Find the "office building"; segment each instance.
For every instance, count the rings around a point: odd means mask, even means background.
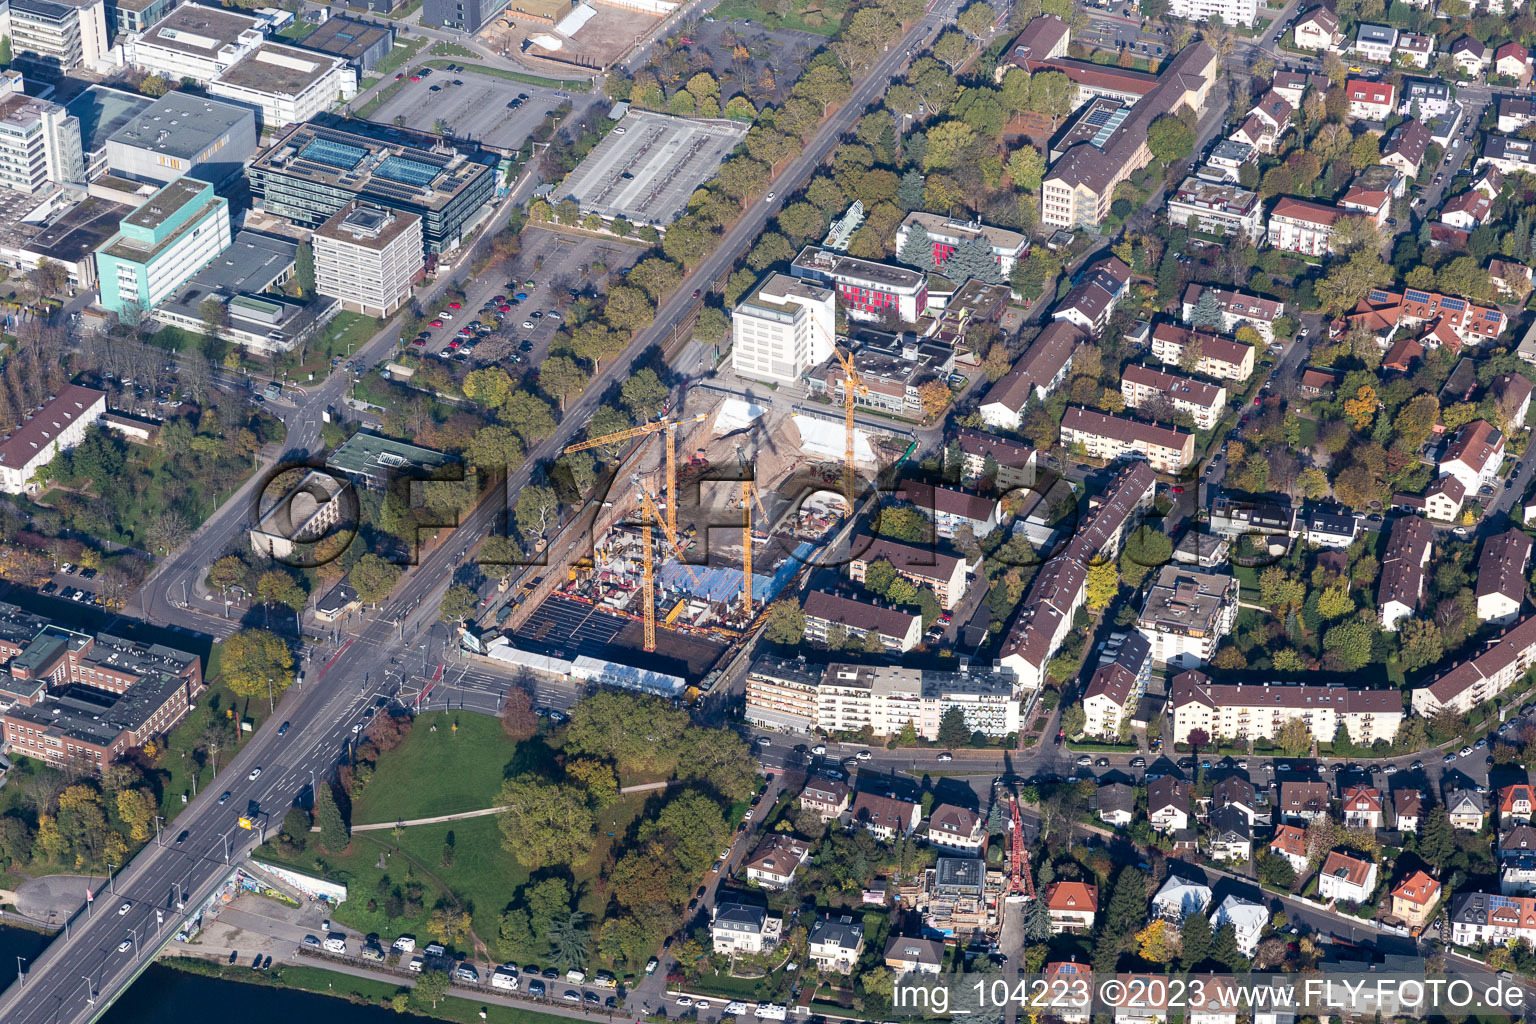
[[[103,0],[9,0],[9,20],[12,52],[15,61],[30,72],[36,71],[49,76],[61,75],[79,66],[97,67],[103,65],[108,49],[107,25]]]
[[[187,77],[205,86],[254,51],[265,39],[260,19],[239,12],[188,2],[175,9],[145,30],[130,37],[125,47],[126,58],[133,67],[146,74],[158,75],[176,83]]]
[[[326,461],[327,468],[342,474],[359,486],[377,490],[385,488],[394,480],[402,478],[428,478],[457,461],[453,456],[360,430],[336,449]]]
[[[421,23],[427,26],[456,30],[469,34],[476,33],[491,19],[507,9],[507,5],[490,0],[426,0],[422,8]]]
[[[0,442],[0,493],[21,494],[35,488],[33,477],[61,451],[68,451],[80,443],[88,430],[106,411],[105,396],[102,392],[71,384],[65,386],[39,409],[31,413]]]
[[[350,310],[382,318],[389,316],[410,298],[414,285],[423,277],[424,265],[421,217],[369,204],[355,203],[329,218],[311,237],[317,293],[335,298]]]
[[[138,181],[166,183],[188,173],[217,185],[236,175],[256,151],[257,137],[256,115],[250,107],[176,90],[157,100],[106,139],[106,163],[113,173]]]
[[[246,104],[260,111],[260,126],[263,132],[274,132],[288,125],[309,120],[327,111],[339,101],[349,100],[356,93],[357,74],[345,59],[272,43],[265,43],[250,54],[221,73],[208,87],[210,94]]]
[[[108,172],[106,144],[111,135],[131,122],[141,113],[155,103],[153,99],[134,92],[93,84],[87,86],[65,105],[66,111],[79,122],[85,179],[92,182]]]
[[[393,44],[393,28],[385,24],[369,23],[334,14],[297,44],[303,48],[343,59],[360,75],[370,70],[391,51]]]
[[[1005,281],[1016,263],[1027,254],[1029,243],[1027,235],[1011,230],[987,226],[978,221],[959,221],[936,214],[916,210],[907,216],[900,226],[895,237],[894,252],[902,252],[912,232],[918,229],[924,231],[932,243],[931,258],[942,274],[944,264],[962,243],[978,243],[987,248],[998,263],[999,270]]]
[[[85,174],[79,121],[58,104],[12,92],[0,96],[0,187],[31,194],[49,183],[84,182]]]
[[[168,14],[175,7],[178,0],[106,0],[105,13],[109,34],[114,42],[125,41],[131,35],[145,31]]]
[[[832,286],[839,293],[849,318],[874,321],[893,317],[904,323],[914,323],[927,307],[927,274],[905,268],[855,258],[813,246],[808,246],[797,255],[791,266],[792,276]]]
[[[836,301],[832,289],[775,272],[732,311],[732,366],[737,375],[778,383],[796,383],[809,370],[830,360],[833,354],[836,325]]]
[[[118,234],[96,253],[102,307],[121,314],[130,308],[147,313],[228,247],[232,240],[228,201],[214,193],[212,184],[186,176],[166,185],[120,222]]]
[[[313,230],[356,199],[421,217],[426,251],[440,254],[458,249],[463,236],[480,223],[494,194],[496,169],[479,151],[467,152],[431,135],[385,126],[326,118],[317,123],[295,125],[248,168],[251,187],[265,211]]]

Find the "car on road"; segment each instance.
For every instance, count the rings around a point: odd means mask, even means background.
[[[284,721],[279,727],[277,731],[277,736],[285,736],[290,727],[290,721]]]
[[[263,769],[262,767],[258,766],[251,771],[248,775],[248,781],[256,781],[262,773]]]
[[[685,996],[680,996],[675,1001],[677,1006],[686,1008],[694,1006],[694,1001],[691,997]]]
[[[1469,745],[1464,747],[1457,753],[1462,757],[1468,756],[1472,753],[1474,748]]]
[[[776,196],[776,192],[769,191],[766,196],[766,201],[772,201]]]
[[[238,955],[238,950],[232,950],[229,955],[227,962],[229,964],[233,964],[237,961]]]
[[[124,902],[120,907],[118,911],[118,916],[124,916],[130,911],[131,907],[130,903]]]
[[[1129,764],[1129,767],[1134,768],[1144,768],[1147,763],[1145,758],[1139,756],[1132,759]]]
[[[1420,760],[1416,760],[1409,766],[1411,770],[1422,770],[1424,767],[1424,763]]]
[[[351,731],[354,733],[360,733],[363,728],[363,723],[359,722],[353,726]]]
[[[1095,762],[1098,767],[1108,767],[1110,763],[1108,757],[1101,757]]]
[[[529,982],[527,990],[530,996],[536,998],[543,998],[546,992],[546,985],[541,981],[533,980]]]
[[[645,967],[645,974],[649,975],[654,973],[659,966],[659,960],[653,956],[648,961]]]
[[[590,992],[586,992],[584,995],[584,1000],[588,1005],[598,1006],[601,1002],[600,998],[596,993]]]
[[[1276,770],[1280,772],[1287,772],[1291,771],[1291,765],[1288,763],[1282,763],[1277,766]]]
[[[938,754],[936,759],[938,762],[945,763],[953,761],[953,757],[952,753],[946,752]]]
[[[306,935],[303,940],[303,945],[317,948],[321,946],[321,942],[319,938],[313,935]]]
[[[222,805],[227,802],[231,795],[230,791],[226,791],[218,798],[218,804]]]
[[[1087,767],[1092,765],[1092,758],[1087,755],[1080,755],[1075,762],[1078,767]]]
[[[1441,762],[1447,764],[1452,763],[1457,760],[1457,754],[1453,753],[1448,753],[1443,758]]]
[[[443,320],[439,319],[435,319],[429,322],[429,326],[436,328],[440,328],[444,326]]]

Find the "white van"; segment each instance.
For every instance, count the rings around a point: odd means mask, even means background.
[[[737,1001],[733,1001],[726,1004],[724,1011],[726,1015],[731,1015],[740,1016],[747,1013],[747,1004]]]
[[[408,970],[415,973],[420,973],[423,969],[425,962],[424,957],[420,955],[414,955],[407,966]]]
[[[787,1020],[787,1008],[783,1005],[768,1003],[759,1003],[755,1012],[755,1016],[760,1019]]]
[[[491,977],[490,982],[492,988],[507,991],[518,991],[520,980],[516,967],[511,965],[504,965],[496,968]]]
[[[570,969],[565,976],[568,983],[577,984],[584,984],[586,980],[586,975],[581,969]]]
[[[345,936],[331,931],[325,939],[323,943],[325,950],[335,953],[345,953],[346,949]]]
[[[404,935],[396,939],[393,945],[393,949],[402,953],[410,953],[414,951],[416,947],[416,942],[413,936]]]

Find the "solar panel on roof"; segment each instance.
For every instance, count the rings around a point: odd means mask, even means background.
[[[1406,299],[1413,302],[1426,303],[1430,302],[1430,297],[1428,293],[1422,291],[1411,289],[1407,289],[1404,294]]]
[[[367,156],[367,151],[363,148],[322,138],[317,138],[302,149],[299,155],[303,158],[333,167],[348,170],[356,167]]]
[[[1466,303],[1464,300],[1452,298],[1443,298],[1441,303],[1444,308],[1456,310],[1464,310],[1466,307]]]
[[[1368,299],[1373,302],[1381,302],[1386,301],[1389,297],[1385,291],[1378,289],[1373,289],[1369,294]]]
[[[419,187],[429,185],[440,173],[440,168],[427,163],[396,156],[391,156],[382,161],[373,175]]]

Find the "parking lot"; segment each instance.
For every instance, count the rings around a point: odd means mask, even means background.
[[[484,75],[454,63],[455,70],[421,68],[419,81],[408,80],[371,118],[375,121],[431,132],[439,120],[445,121],[454,136],[477,141],[495,148],[516,149],[562,100],[560,93],[550,89]],[[508,108],[521,94],[529,97],[515,109]]]
[[[466,361],[474,365],[502,365],[514,373],[513,365],[536,366],[546,357],[553,336],[563,323],[572,292],[601,291],[611,276],[629,269],[645,251],[640,246],[565,234],[531,225],[523,233],[524,247],[519,255],[491,278],[489,271],[485,279],[496,286],[487,298],[503,294],[509,307],[499,329],[474,340],[474,352]],[[442,308],[431,312],[447,312],[454,319],[444,320],[441,328],[427,328],[431,335],[424,348],[429,354],[455,353],[448,348],[455,339],[468,342],[458,334],[465,325],[478,320],[480,305],[464,304],[461,309]]]
[[[79,567],[67,562],[60,565],[59,570],[40,590],[41,594],[81,604],[103,606],[104,602],[97,590],[97,573],[95,569]]]

